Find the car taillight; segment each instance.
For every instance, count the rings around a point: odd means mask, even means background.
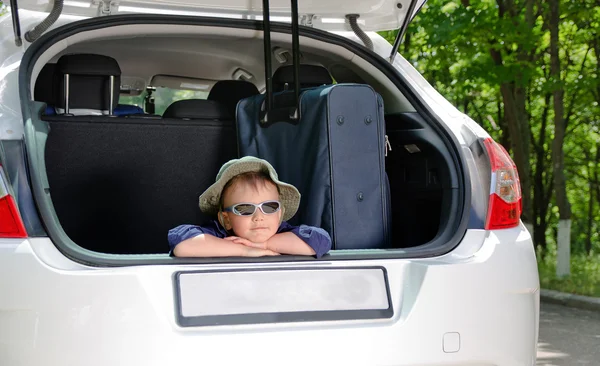
[[[516,166],[503,146],[497,143],[493,139],[489,138],[484,140],[484,144],[487,150],[490,161],[492,176],[487,218],[486,220],[485,229],[489,230],[509,228],[519,225],[520,217],[522,211],[521,190],[519,178]]]
[[[8,182],[2,166],[0,164],[0,238],[21,238],[28,237],[15,202],[14,198],[10,195],[8,187]]]

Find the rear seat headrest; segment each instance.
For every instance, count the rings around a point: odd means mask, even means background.
[[[121,72],[120,68],[116,60],[108,56],[91,54],[71,54],[62,56],[58,61],[57,64],[60,74],[86,75],[107,76],[120,76]]]
[[[230,112],[233,117],[237,104],[240,100],[259,94],[258,88],[251,82],[243,80],[222,80],[216,82],[211,89],[207,99],[216,101],[222,103]]]
[[[299,65],[299,72],[300,88],[306,88],[319,86],[333,83],[333,79],[326,68],[322,66],[312,65]],[[292,64],[280,67],[276,70],[273,76],[273,91],[284,91],[287,83],[288,85],[288,90],[294,89],[294,72]]]
[[[225,120],[233,118],[228,109],[221,103],[212,100],[190,99],[188,100],[182,100],[174,102],[167,108],[163,114],[163,118],[201,119],[210,120]]]
[[[120,80],[121,70],[116,60],[107,56],[92,54],[68,54],[59,58],[56,67],[56,72],[58,81],[55,86],[58,90],[56,104],[58,108],[65,108],[65,75],[69,74],[69,113],[74,114],[108,114],[110,107],[110,76],[114,79],[112,97],[113,108],[117,107],[120,93]]]

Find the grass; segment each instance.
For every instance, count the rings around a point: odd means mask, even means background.
[[[571,259],[571,275],[564,278],[556,278],[556,252],[555,248],[549,248],[543,257],[538,252],[538,264],[541,288],[586,296],[600,297],[600,254],[587,255],[577,254],[572,254]]]

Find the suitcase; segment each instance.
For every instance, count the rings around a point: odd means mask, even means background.
[[[269,161],[277,171],[280,179],[297,187],[302,196],[298,213],[288,222],[293,225],[304,224],[323,228],[331,235],[334,249],[366,249],[390,247],[391,219],[389,184],[385,170],[385,124],[382,98],[368,85],[356,84],[338,84],[322,86],[301,91],[299,103],[300,117],[296,123],[274,121],[265,127],[260,124],[259,119],[265,96],[259,95],[244,99],[238,103],[236,116],[239,156],[255,156]],[[274,100],[289,99],[293,91],[274,94]]]

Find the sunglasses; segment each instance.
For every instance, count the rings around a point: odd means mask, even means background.
[[[254,214],[257,207],[266,215],[274,214],[280,210],[281,206],[280,201],[266,201],[258,204],[248,203],[239,203],[223,209],[224,212],[231,212],[236,215],[241,216],[250,216]]]

